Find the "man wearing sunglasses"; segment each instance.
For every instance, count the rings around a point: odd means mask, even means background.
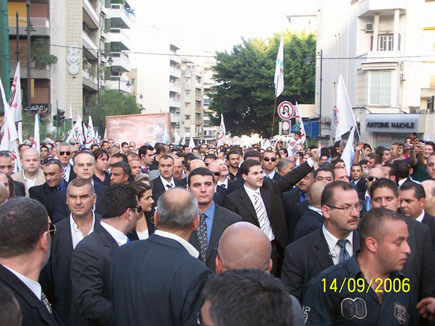
[[[282,177],[276,171],[277,162],[276,160],[275,153],[272,151],[268,150],[266,151],[265,151],[262,157],[262,161],[263,173],[265,177],[267,177],[272,180],[278,180]]]
[[[12,291],[20,306],[22,317],[22,325],[58,325],[57,316],[54,312],[38,281],[40,271],[48,261],[50,253],[51,237],[56,229],[51,226],[46,209],[38,201],[28,198],[20,197],[11,200],[2,205],[0,212],[0,281]]]
[[[68,182],[74,178],[75,176],[74,172],[72,168],[72,165],[70,161],[72,156],[72,147],[70,144],[66,143],[59,143],[56,148],[57,150],[57,157],[61,163],[63,170],[63,177],[66,182]]]
[[[383,176],[383,172],[381,168],[373,168],[369,171],[367,179],[366,184],[367,189],[364,196],[364,205],[362,210],[361,215],[362,216],[371,209],[371,205],[370,188],[373,183],[374,182],[382,178]]]
[[[124,184],[114,184],[105,189],[102,200],[102,219],[99,225],[95,226],[94,231],[78,243],[73,253],[71,261],[71,277],[74,302],[78,309],[79,317],[85,321],[82,325],[113,325],[113,311],[110,292],[110,268],[112,259],[117,249],[129,241],[126,234],[135,229],[138,217],[138,202],[136,194],[133,188]]]

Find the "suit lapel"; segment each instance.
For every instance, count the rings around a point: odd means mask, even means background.
[[[261,196],[265,206],[267,214],[270,220],[272,216],[272,210],[271,212],[272,207],[271,198],[271,192],[266,190],[264,187],[261,187],[260,190]]]
[[[224,224],[224,217],[220,212],[219,206],[216,205],[213,220],[208,249],[207,247],[206,259],[208,259],[213,252],[215,246],[218,241],[220,236],[223,232],[225,227]]]
[[[325,238],[324,237],[323,232],[321,227],[317,232],[317,237],[314,239],[313,244],[314,251],[313,253],[316,258],[318,261],[322,269],[323,270],[333,265],[333,262],[331,257],[329,254],[329,250],[328,245]]]
[[[243,186],[240,190],[240,201],[243,205],[248,213],[251,221],[252,222],[259,227],[260,227],[259,224],[258,219],[256,215],[255,209],[249,197],[244,188]],[[242,215],[245,216],[247,215]]]

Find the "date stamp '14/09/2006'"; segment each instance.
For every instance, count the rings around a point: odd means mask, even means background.
[[[406,293],[410,291],[410,282],[409,278],[404,278],[402,279],[398,278],[392,279],[388,278],[384,279],[380,278],[372,279],[371,278],[368,284],[364,278],[345,278],[340,282],[335,278],[330,281],[326,278],[322,278],[322,289],[324,293],[330,291],[336,293],[342,293],[342,291],[346,291],[352,293],[356,292],[361,293],[365,292],[368,293],[371,287],[376,293],[383,292],[387,292],[385,293],[393,292],[397,293],[402,292]]]

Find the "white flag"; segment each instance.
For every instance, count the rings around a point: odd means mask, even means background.
[[[86,148],[90,148],[93,142],[95,137],[95,133],[94,130],[91,116],[89,116],[88,126],[86,130],[85,143]]]
[[[345,162],[345,166],[347,171],[347,175],[350,176],[350,174],[352,163],[352,154],[354,151],[354,144],[353,146],[354,140],[354,134],[356,127],[353,127],[350,133],[345,147],[341,156],[341,159]]]
[[[224,144],[225,142],[226,131],[225,127],[223,114],[221,114],[221,121],[218,134],[217,141],[217,145],[220,146]]]
[[[185,145],[185,138],[184,135],[180,143],[181,145]]]
[[[297,101],[295,104],[296,115],[295,117],[296,129],[301,132],[301,142],[302,144],[305,143],[306,139],[306,134],[302,118],[299,109]]]
[[[40,116],[37,112],[37,114],[35,114],[34,125],[34,134],[33,138],[32,148],[35,148],[39,153],[40,151]]]
[[[336,127],[335,141],[341,140],[341,136],[346,133],[354,126],[356,126],[356,121],[348,95],[346,89],[342,75],[340,74],[338,81],[337,91],[336,104],[333,111],[333,118],[332,120]]]
[[[174,132],[174,144],[179,144],[181,139],[180,135],[176,132]]]
[[[22,121],[22,110],[21,93],[20,72],[20,62],[18,62],[15,73],[14,78],[12,82],[11,89],[12,96],[11,103],[10,108],[11,106],[11,110],[14,114],[14,121],[17,122]]]
[[[281,34],[281,39],[279,47],[276,61],[276,65],[274,81],[275,87],[275,96],[277,97],[283,92],[284,86],[284,63],[283,34]]]
[[[2,142],[2,148],[9,150],[13,149],[13,142],[18,139],[17,131],[15,126],[14,115],[6,99],[5,92],[2,83],[0,79],[0,92],[2,99],[5,112],[4,117],[4,122],[1,130]]]
[[[192,136],[190,136],[189,146],[188,147],[190,148],[191,152],[192,150],[195,146],[195,144]]]
[[[82,120],[79,114],[77,117],[77,120],[73,127],[69,137],[67,141],[71,138],[75,143],[83,144],[84,138],[82,126]]]
[[[426,133],[425,131],[423,139],[424,141],[428,141],[432,142],[432,139],[428,130],[426,130]]]

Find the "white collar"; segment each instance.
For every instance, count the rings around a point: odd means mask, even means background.
[[[170,182],[167,182],[166,179],[164,179],[161,175],[160,178],[163,184],[165,190],[168,190],[167,185],[170,184],[172,185],[172,189],[173,188],[175,187],[175,183],[173,177],[172,177]]]
[[[220,179],[217,183],[217,186],[224,185],[225,185],[226,188],[228,188],[228,178],[226,178],[224,182],[221,182]]]
[[[425,213],[424,209],[421,214],[416,218],[417,221],[421,223],[423,221]]]
[[[265,174],[267,173],[263,172],[263,175],[269,177],[270,179],[274,179],[273,178],[276,172],[274,169],[270,174]]]
[[[4,265],[3,266],[16,276],[21,281],[30,289],[32,293],[34,293],[38,300],[41,300],[42,293],[42,289],[40,284],[24,275],[23,275],[8,267]]]
[[[321,215],[323,216],[322,211],[321,209],[315,207],[310,205],[309,207],[308,205],[308,208],[315,212],[316,212]]]
[[[179,236],[172,233],[160,230],[157,229],[154,233],[155,234],[159,236],[167,238],[172,239],[178,242],[187,250],[189,254],[195,258],[199,257],[199,251],[188,242]]]
[[[338,240],[340,240],[337,238],[333,235],[326,229],[325,225],[323,225],[322,228],[322,230],[330,252],[333,252]],[[349,235],[344,239],[347,239],[351,245],[352,247],[353,243],[353,231],[349,233]]]
[[[72,238],[72,242],[73,248],[74,250],[76,246],[84,237],[84,236],[81,231],[78,227],[72,216],[72,212],[70,215],[70,226]],[[92,212],[92,224],[88,234],[89,235],[94,231],[95,219],[95,215],[93,211]]]
[[[248,195],[249,196],[251,197],[255,195],[261,195],[260,190],[260,188],[257,188],[257,190],[254,190],[246,186],[246,184],[244,184],[244,188]]]
[[[124,233],[110,225],[102,221],[101,220],[100,224],[112,237],[117,243],[120,247],[121,246],[127,243],[128,239],[126,235]]]

